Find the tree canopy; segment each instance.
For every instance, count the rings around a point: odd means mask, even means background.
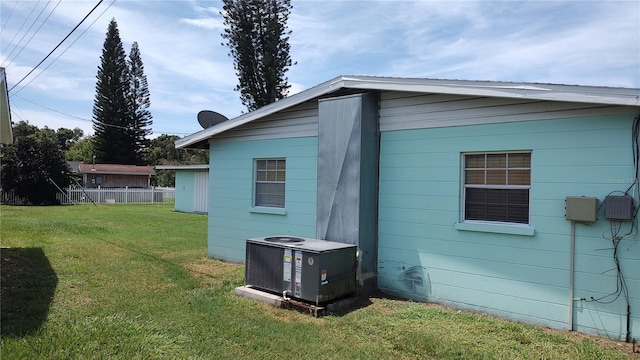
[[[290,47],[288,42],[290,33],[286,25],[292,8],[290,0],[223,0],[223,9],[221,13],[224,19],[225,30],[221,37],[226,41],[222,44],[230,48],[230,55],[234,60],[234,67],[239,80],[236,90],[240,92],[240,97],[243,104],[251,111],[284,98],[287,94],[290,87],[286,74],[292,63],[289,53]]]
[[[180,137],[173,135],[168,135],[164,134],[150,141],[148,162],[155,165],[177,165],[200,164],[209,164],[209,155],[208,151],[200,150],[175,149],[175,141]],[[156,175],[152,178],[152,182],[159,186],[175,186],[175,170],[156,170]]]
[[[4,192],[14,191],[16,195],[33,205],[47,205],[58,204],[56,197],[57,187],[63,188],[68,186],[70,182],[70,170],[65,160],[60,138],[65,139],[69,132],[83,132],[79,129],[70,130],[61,128],[56,132],[46,127],[40,131],[37,127],[22,121],[14,126],[14,144],[5,145],[0,150],[2,160],[0,184]],[[66,139],[61,142],[66,145]]]
[[[45,137],[49,137],[57,142],[62,151],[66,151],[83,137],[84,133],[82,129],[78,128],[71,129],[65,128],[60,128],[56,131],[45,126],[43,129],[39,129],[37,126],[29,124],[27,121],[20,121],[12,126],[12,130],[14,141],[28,136],[33,135],[39,138]]]

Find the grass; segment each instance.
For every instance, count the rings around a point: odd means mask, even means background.
[[[568,332],[553,331],[482,315],[377,296],[365,300],[362,306],[341,316],[329,316],[319,319],[294,311],[273,308],[265,304],[234,296],[233,289],[243,283],[243,266],[206,259],[206,216],[173,212],[172,205],[109,205],[105,206],[29,207],[0,207],[0,228],[2,271],[0,356],[5,359],[255,359],[270,357],[284,359],[639,359],[640,354],[632,354],[631,345]]]

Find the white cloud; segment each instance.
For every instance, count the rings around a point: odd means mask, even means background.
[[[180,19],[180,22],[190,25],[210,30],[213,29],[219,30],[223,30],[224,26],[222,22],[218,19],[212,18],[201,18],[197,19]]]
[[[293,82],[289,82],[289,83],[291,86],[288,92],[288,96],[294,95],[301,92],[307,88],[303,85],[298,83]]]
[[[292,95],[341,74],[539,82],[640,87],[640,3],[628,1],[509,2],[499,1],[294,1],[288,26],[293,32],[290,38],[292,60],[298,63],[287,73]],[[138,42],[150,86],[154,131],[185,133],[200,130],[195,117],[198,111],[208,109],[233,117],[244,111],[235,88],[237,80],[228,49],[221,45],[222,19],[220,15],[221,1],[120,1],[114,3],[76,43],[51,66],[49,60],[33,74],[45,72],[18,94],[36,103],[77,116],[90,118],[95,94],[95,79],[109,20],[116,18],[125,50],[129,51],[133,40]],[[10,86],[32,69],[80,20],[95,5],[95,1],[64,1],[20,55],[6,66]],[[6,58],[11,39],[36,3],[4,1],[0,2],[0,23],[7,28],[0,35],[0,62]],[[22,100],[11,98],[27,116],[55,128],[83,122],[38,107]],[[74,40],[108,7],[109,1],[104,3],[69,40]],[[7,23],[8,12],[15,3],[17,9]]]

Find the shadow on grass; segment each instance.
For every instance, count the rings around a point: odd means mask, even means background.
[[[1,325],[0,332],[1,336],[20,337],[31,334],[40,328],[46,320],[58,281],[57,277],[49,261],[41,248],[0,248],[0,321]]]

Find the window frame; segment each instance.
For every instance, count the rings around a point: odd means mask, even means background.
[[[252,203],[251,207],[254,211],[263,210],[257,212],[270,212],[269,209],[277,211],[285,209],[286,201],[286,158],[282,157],[276,157],[272,158],[257,158],[253,159],[253,180]],[[274,204],[264,203],[258,204],[259,199],[258,192],[259,184],[282,184],[282,197],[283,199],[282,204]],[[267,175],[269,171],[275,171],[276,180],[259,180],[259,171],[264,171]],[[276,169],[268,169],[268,161],[276,161]],[[284,180],[278,180],[278,171],[283,171]],[[265,166],[264,170],[259,168],[259,162],[265,161]],[[278,167],[278,166],[282,160],[284,163],[284,169]],[[268,175],[264,176],[268,178]]]
[[[532,150],[514,150],[512,151],[490,151],[466,152],[461,154],[461,223],[471,225],[477,224],[482,225],[500,226],[531,227],[531,183],[532,161]],[[522,222],[501,220],[477,219],[467,219],[467,188],[485,189],[490,190],[528,190],[528,195],[526,199],[527,213],[527,218],[526,222]],[[514,171],[528,171],[528,184],[509,184],[509,170]],[[509,167],[509,155],[529,154],[528,167]],[[467,169],[479,169],[484,171],[483,179],[485,183],[481,184],[467,183]],[[488,175],[487,171],[504,171],[504,184],[487,184]],[[487,159],[489,155],[506,155],[504,167],[489,167]],[[467,166],[468,160],[468,156],[484,155],[484,164],[482,168],[475,167],[471,168]],[[464,225],[459,229],[466,229]]]

